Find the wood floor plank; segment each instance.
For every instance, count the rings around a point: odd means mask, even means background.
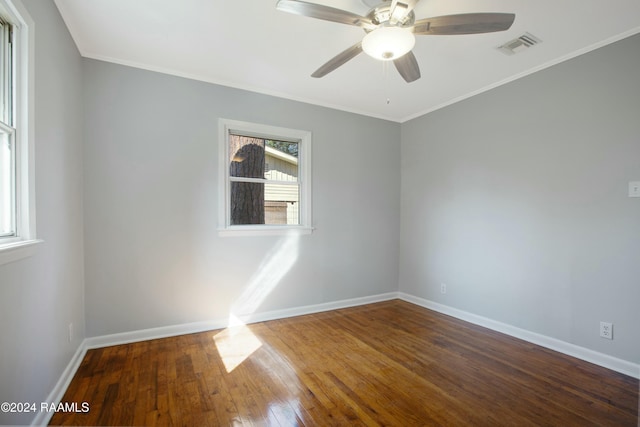
[[[435,425],[470,426],[638,426],[638,380],[538,346],[401,301],[393,301],[248,325],[242,329],[213,331],[92,350],[88,351],[65,394],[63,402],[90,403],[89,413],[55,413],[51,425],[250,426],[410,426]],[[221,339],[227,339],[224,349],[218,345]]]

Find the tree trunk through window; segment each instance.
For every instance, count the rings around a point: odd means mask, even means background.
[[[229,135],[230,176],[234,177],[257,178],[264,178],[265,169],[265,144],[263,139],[234,135]],[[230,207],[231,225],[254,224],[265,224],[264,197],[264,183],[231,182]]]

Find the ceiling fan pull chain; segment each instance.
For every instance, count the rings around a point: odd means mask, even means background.
[[[383,82],[384,94],[386,100],[386,104],[389,105],[390,104],[389,89],[389,62],[391,61],[382,61],[383,78]]]

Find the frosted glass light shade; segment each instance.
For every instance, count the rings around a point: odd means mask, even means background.
[[[372,31],[365,36],[362,42],[362,47],[365,53],[374,58],[380,60],[394,60],[408,53],[415,46],[415,36],[409,29],[397,27],[381,27]]]

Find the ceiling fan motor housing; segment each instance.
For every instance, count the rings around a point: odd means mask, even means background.
[[[392,18],[391,2],[386,1],[371,9],[366,16],[368,19],[376,25],[383,25],[389,23]],[[415,15],[413,10],[407,14],[395,23],[392,25],[401,27],[414,25],[415,19]],[[368,32],[373,31],[369,29],[364,30]]]

